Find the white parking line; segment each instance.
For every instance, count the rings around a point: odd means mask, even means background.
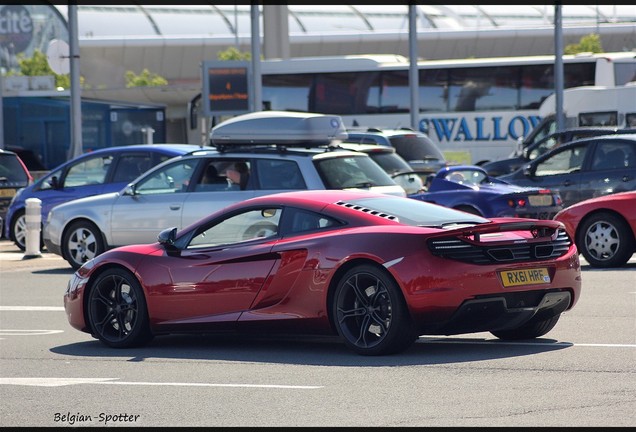
[[[0,306],[0,311],[64,311],[64,307],[56,306]]]
[[[235,384],[213,383],[190,383],[168,382],[137,382],[115,381],[119,378],[56,378],[52,377],[28,378],[23,378],[18,377],[14,378],[0,378],[0,385],[14,385],[29,386],[52,387],[81,384],[100,384],[123,385],[163,386],[209,387],[257,388],[265,388],[296,389],[307,390],[323,388],[324,386],[277,385],[257,384]]]
[[[10,336],[37,335],[54,334],[59,333],[63,333],[63,330],[49,330],[27,329],[0,329],[0,336]]]
[[[553,342],[531,341],[526,342],[504,341],[498,339],[486,340],[476,340],[472,341],[468,340],[458,340],[451,337],[447,338],[443,337],[432,339],[428,339],[424,337],[420,337],[420,339],[416,342],[430,344],[434,343],[451,344],[470,344],[491,345],[495,346],[506,345],[540,346],[552,347],[556,346],[587,347],[606,347],[629,348],[636,348],[636,344],[599,344],[583,343],[561,342]]]

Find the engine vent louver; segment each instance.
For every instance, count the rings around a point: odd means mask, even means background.
[[[349,208],[370,214],[391,220],[398,221],[398,217],[396,216],[370,209],[356,204],[348,203],[339,200],[336,204],[344,207]]]
[[[476,264],[527,262],[558,258],[568,252],[572,242],[565,230],[559,229],[555,239],[543,242],[505,245],[482,243],[476,244],[458,237],[438,238],[429,240],[428,244],[429,248],[434,255],[459,261]]]

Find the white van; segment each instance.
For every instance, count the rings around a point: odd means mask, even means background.
[[[563,129],[586,127],[606,127],[610,129],[636,128],[636,80],[621,86],[585,86],[569,88],[563,91],[563,112],[565,119]],[[556,131],[556,93],[552,94],[544,100],[539,109],[542,120],[525,139],[520,139],[516,155],[520,154],[526,148],[550,135]]]

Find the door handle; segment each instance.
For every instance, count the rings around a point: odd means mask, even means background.
[[[181,206],[178,204],[172,204],[168,207],[172,210],[179,210]]]

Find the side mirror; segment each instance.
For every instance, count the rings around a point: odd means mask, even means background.
[[[57,176],[52,176],[50,180],[49,181],[50,186],[54,189],[58,189],[60,185],[59,182],[59,180]]]
[[[530,166],[529,164],[524,166],[523,171],[524,176],[528,177],[532,177],[533,174],[532,173],[531,164]]]
[[[174,246],[174,242],[176,238],[177,227],[173,227],[162,230],[157,237],[159,243],[165,246]]]
[[[134,196],[136,194],[134,184],[128,184],[124,189],[122,195]]]

